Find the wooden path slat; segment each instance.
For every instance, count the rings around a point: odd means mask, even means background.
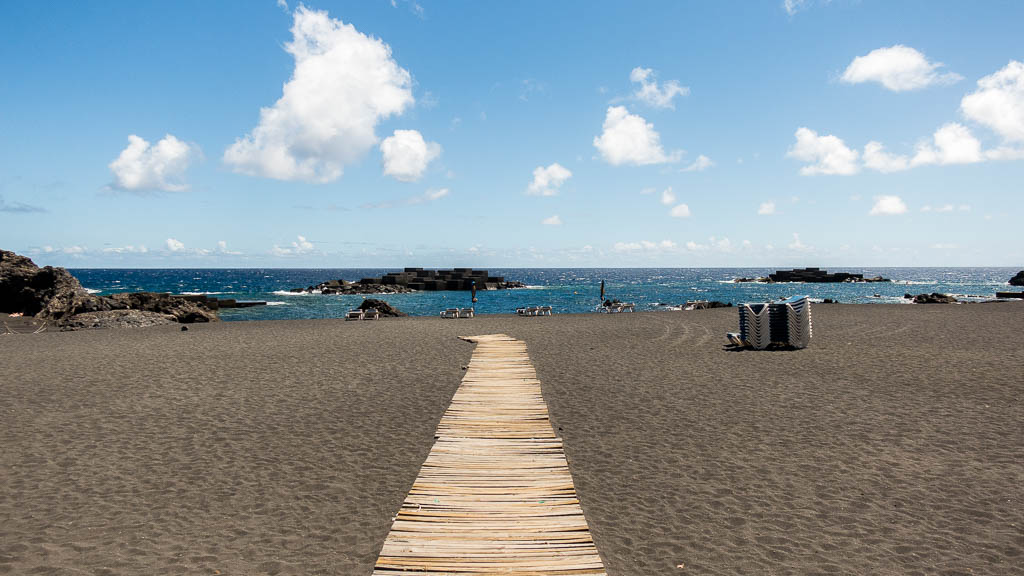
[[[381,551],[373,575],[384,576],[413,573],[423,576],[508,574],[597,576],[606,574],[578,500],[561,443],[552,430],[541,389],[524,343],[501,334],[466,338],[477,345],[462,382],[436,431],[436,441],[394,522]]]

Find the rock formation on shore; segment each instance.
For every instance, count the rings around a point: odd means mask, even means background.
[[[361,310],[376,309],[381,316],[388,317],[405,317],[407,314],[390,305],[386,301],[374,299],[365,299],[358,308]]]
[[[364,278],[355,283],[344,280],[332,280],[304,288],[293,288],[290,292],[319,292],[323,294],[382,294],[405,293],[419,291],[470,290],[474,285],[478,291],[519,288],[524,288],[526,284],[516,281],[507,281],[502,277],[491,277],[486,270],[475,270],[468,268],[457,268],[450,270],[426,270],[422,268],[406,268],[401,272],[389,273],[379,278]]]
[[[932,293],[930,294],[919,294],[913,297],[913,303],[918,304],[945,304],[956,303],[959,301],[954,297],[949,295],[938,293]]]
[[[141,292],[99,296],[88,293],[65,268],[47,266],[39,269],[31,259],[12,252],[0,250],[0,313],[20,313],[49,321],[65,329],[116,326],[141,326],[176,322],[180,323],[211,322],[219,319],[215,313],[200,304],[166,294]]]
[[[1009,280],[1009,284],[1012,286],[1024,286],[1024,270],[1018,272],[1014,277]]]

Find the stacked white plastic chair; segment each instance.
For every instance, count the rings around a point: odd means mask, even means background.
[[[770,304],[770,324],[771,342],[796,348],[805,348],[809,345],[812,334],[812,325],[810,300],[806,295],[787,299]]]
[[[738,307],[739,313],[740,340],[755,349],[765,349],[771,344],[770,317],[770,309],[769,304],[755,303],[753,304],[742,304]]]

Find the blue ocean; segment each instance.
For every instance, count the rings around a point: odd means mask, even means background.
[[[901,303],[905,293],[948,293],[967,300],[982,300],[994,297],[996,291],[1007,290],[1007,281],[1017,270],[1009,268],[838,268],[829,270],[863,273],[865,277],[881,276],[894,280],[890,283],[832,284],[789,284],[733,283],[733,278],[765,276],[775,270],[744,268],[618,268],[612,269],[526,268],[522,269],[490,269],[490,274],[524,282],[530,288],[479,292],[475,310],[483,314],[510,314],[518,307],[551,305],[555,313],[586,313],[598,310],[600,283],[605,281],[606,297],[637,304],[637,310],[668,310],[689,300],[716,300],[733,303],[754,302],[806,294],[818,300],[828,298],[845,303]],[[377,277],[396,269],[71,269],[71,273],[91,292],[102,294],[131,291],[147,291],[210,295],[219,298],[266,301],[266,306],[221,310],[222,319],[228,321],[285,319],[338,318],[360,303],[364,296],[289,293],[290,289],[312,286],[331,279],[357,280],[364,277]],[[433,316],[445,308],[471,306],[469,291],[422,292],[380,296],[392,305],[412,316]]]

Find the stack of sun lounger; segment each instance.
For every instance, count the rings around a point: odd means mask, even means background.
[[[790,346],[796,348],[806,348],[812,336],[812,329],[810,299],[806,296],[790,298],[770,304],[770,327],[771,339],[773,343]]]
[[[770,317],[770,308],[768,303],[756,303],[752,304],[740,304],[739,309],[739,324],[740,330],[739,341],[756,349],[765,349],[771,344]]]

